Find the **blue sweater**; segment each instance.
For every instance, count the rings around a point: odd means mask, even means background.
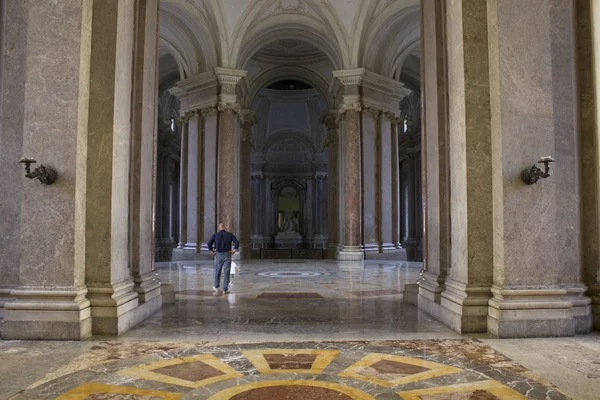
[[[213,244],[215,247],[217,252],[227,252],[231,251],[231,243],[233,242],[235,246],[235,250],[239,250],[239,242],[237,238],[231,233],[224,230],[221,230],[212,235],[207,245],[209,250],[213,251]]]

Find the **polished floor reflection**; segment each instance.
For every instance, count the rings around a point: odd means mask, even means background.
[[[402,339],[415,338],[460,337],[435,319],[402,302],[404,284],[417,282],[421,267],[420,263],[386,261],[344,262],[320,261],[251,260],[238,262],[240,269],[235,278],[229,294],[213,291],[213,266],[210,260],[198,261],[183,261],[157,264],[160,280],[173,283],[175,303],[164,307],[162,311],[124,335],[124,339],[157,337],[171,339],[239,341],[292,340]]]

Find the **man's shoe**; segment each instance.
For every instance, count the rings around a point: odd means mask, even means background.
[[[213,291],[217,292],[218,290],[218,288],[213,286]]]
[[[223,294],[228,294],[229,293],[229,289],[228,288],[223,290]]]

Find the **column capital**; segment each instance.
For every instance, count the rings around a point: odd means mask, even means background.
[[[220,86],[220,90],[218,106],[219,111],[230,109],[237,113],[240,113],[240,107],[237,102],[236,87],[239,81],[247,75],[247,71],[243,70],[215,67],[214,70]]]

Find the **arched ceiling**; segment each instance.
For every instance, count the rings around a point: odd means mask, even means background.
[[[201,73],[216,66],[245,69],[251,61],[280,66],[293,64],[298,65],[303,60],[312,59],[317,64],[327,61],[332,69],[340,69],[364,67],[391,78],[400,79],[405,61],[415,54],[415,48],[419,48],[419,0],[160,0],[160,55],[168,53],[175,59],[182,79]]]

